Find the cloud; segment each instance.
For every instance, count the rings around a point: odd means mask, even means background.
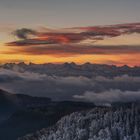
[[[122,91],[118,89],[113,90],[112,88],[111,90],[102,92],[100,93],[96,93],[93,91],[87,91],[82,95],[75,95],[73,96],[74,98],[83,100],[87,101],[91,101],[95,103],[106,103],[121,102],[125,102],[140,101],[140,90],[136,91]]]
[[[91,100],[94,100],[95,94],[97,97],[95,98],[96,100],[97,98],[99,102],[103,98],[103,95],[106,95],[104,99],[105,101],[109,101],[119,100],[118,94],[123,100],[125,97],[125,95],[120,95],[123,93],[127,93],[127,94],[130,99],[130,93],[134,93],[135,96],[131,98],[133,99],[136,97],[135,92],[137,93],[140,89],[139,84],[140,86],[140,77],[136,77],[125,75],[121,76],[117,76],[113,78],[109,78],[101,76],[96,76],[88,78],[89,77],[81,76],[71,76],[67,74],[68,75],[64,77],[62,76],[50,76],[42,72],[41,73],[43,74],[37,73],[32,72],[34,71],[30,71],[23,69],[20,67],[15,66],[13,69],[9,69],[9,70],[2,68],[0,68],[0,88],[7,90],[13,93],[19,93],[26,94],[34,96],[43,96],[52,98],[54,100],[88,100],[87,97],[88,95],[88,99],[91,94]],[[111,99],[113,95],[113,100],[107,98],[106,96],[110,96]],[[102,98],[99,100],[99,99],[100,95]],[[67,73],[67,71],[65,72],[63,73]],[[109,94],[105,94],[109,92]],[[126,98],[128,101],[127,97]]]
[[[88,38],[88,37],[82,35],[77,33],[38,33],[37,35],[36,33],[36,38],[31,38],[33,39],[27,38],[27,35],[25,34],[22,39],[23,39],[25,40],[20,40],[6,43],[6,45],[11,46],[24,46],[37,45],[52,44],[64,44],[73,43],[77,43]]]
[[[72,57],[84,55],[105,55],[114,55],[107,60],[109,63],[115,61],[117,61],[113,59],[117,59],[116,55],[123,55],[120,61],[121,62],[116,62],[119,64],[123,63],[124,64],[133,63],[134,58],[133,56],[128,57],[125,55],[133,54],[138,56],[140,53],[140,43],[137,41],[139,36],[137,36],[139,33],[140,23],[131,24],[121,24],[115,25],[101,26],[83,27],[67,28],[52,30],[47,29],[37,30],[27,29],[25,28],[14,31],[14,35],[17,36],[18,40],[6,43],[6,45],[7,49],[2,49],[4,50],[0,53],[7,55],[11,54],[32,55],[46,55],[49,57]],[[136,65],[138,62],[137,61],[130,65]],[[100,57],[100,61],[103,62],[102,57],[104,56]],[[132,58],[129,61],[125,59],[127,58],[128,59]],[[132,36],[129,34],[133,34]],[[93,58],[93,60],[95,59],[97,58]]]
[[[31,55],[47,55],[54,56],[65,57],[77,55],[82,55],[86,54],[93,55],[107,55],[124,54],[133,54],[140,53],[140,46],[133,46],[129,45],[119,46],[102,46],[96,45],[98,46],[90,45],[82,45],[78,44],[76,45],[72,44],[66,45],[67,44],[55,45],[51,44],[49,45],[33,46],[32,45],[27,47],[14,47],[10,50],[6,51],[3,52],[6,54],[19,54],[17,53],[22,52],[22,54]],[[23,43],[25,42],[20,42]]]
[[[71,94],[79,92],[84,91],[85,88],[90,87],[91,84],[89,79],[85,77],[65,77],[53,76],[49,76],[45,74],[42,74],[25,71],[17,67],[13,69],[15,70],[0,69],[0,88],[2,88],[6,90],[8,90],[13,93],[20,93],[27,94],[35,96],[45,96],[50,97],[56,100],[61,100],[68,99],[72,98]]]
[[[35,31],[30,29],[24,28],[20,29],[18,29],[13,32],[12,33],[12,34],[20,39],[24,39],[24,40],[28,39],[28,36],[31,35],[35,35],[38,33]]]
[[[140,26],[139,28],[135,28],[131,29],[127,32],[128,34],[137,33],[139,34],[140,32]]]
[[[57,32],[41,32],[30,29],[23,28],[21,29],[15,30],[12,34],[18,38],[19,38],[19,40],[11,42],[5,43],[9,46],[23,46],[34,45],[51,44],[56,44],[71,43],[75,43],[79,42],[88,38],[89,37],[83,36],[83,35],[79,33],[63,32],[55,31]],[[31,38],[28,37],[31,35],[33,35],[33,37]]]
[[[52,30],[36,31],[31,29],[27,29],[25,28],[19,29],[13,32],[14,36],[17,36],[20,40],[15,41],[11,42],[9,42],[5,45],[14,46],[26,46],[31,45],[58,44],[65,44],[69,45],[71,43],[81,43],[81,42],[89,39],[95,41],[102,40],[106,38],[106,37],[109,38],[116,37],[125,34],[140,33],[140,23],[135,23],[131,24],[122,24],[116,25],[102,26],[84,27],[78,27],[66,29],[65,28],[60,30]],[[33,35],[32,39],[28,37],[31,35]]]
[[[26,46],[37,45],[41,45],[51,44],[55,44],[59,43],[52,40],[47,40],[33,39],[27,39],[25,40],[21,40],[8,43],[6,44],[9,46]]]

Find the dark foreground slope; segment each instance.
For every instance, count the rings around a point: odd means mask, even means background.
[[[0,122],[8,117],[13,113],[18,110],[21,109],[28,107],[35,106],[40,106],[48,104],[51,100],[50,98],[33,97],[31,96],[20,94],[11,94],[6,91],[0,89]]]
[[[37,105],[35,101],[33,103],[34,97],[33,100],[32,100],[28,102],[32,102],[32,106],[27,106],[23,108],[21,108],[17,110],[6,120],[0,123],[0,140],[15,140],[19,137],[20,137],[29,133],[32,133],[43,128],[46,128],[53,125],[62,117],[71,113],[78,111],[90,109],[96,106],[93,105],[95,104],[90,103],[74,102],[70,101],[56,102],[50,101],[43,105],[44,104]],[[10,101],[6,102],[9,103],[9,102]]]
[[[31,134],[24,137],[17,139],[20,140],[140,140],[140,106],[138,105],[128,105],[128,104],[121,107],[119,107],[119,106],[111,108],[100,108],[98,107],[93,109],[89,111],[85,111],[73,113],[72,114],[62,118],[61,120],[57,122],[55,126],[52,127],[47,129],[43,129],[34,134]]]

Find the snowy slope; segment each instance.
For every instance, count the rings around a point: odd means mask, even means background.
[[[140,140],[140,107],[138,106],[132,105],[131,107],[127,107],[107,108],[96,108],[89,111],[77,112],[65,117],[64,117],[59,121],[58,121],[56,125],[48,129],[44,129],[34,134],[31,134],[17,140]]]

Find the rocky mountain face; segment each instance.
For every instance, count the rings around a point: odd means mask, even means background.
[[[55,64],[47,63],[49,64],[35,64],[31,63],[28,65],[24,63],[14,64],[16,63],[10,63],[2,65],[0,67],[6,69],[16,70],[22,72],[26,71],[38,73],[42,74],[46,74],[52,76],[52,75],[59,76],[83,76],[87,77],[100,76],[111,77],[120,76],[126,74],[127,74],[130,76],[140,76],[140,67],[132,67],[134,68],[125,65],[120,67],[114,66],[116,65],[111,65],[95,64],[87,63],[80,65],[78,65],[74,63]]]
[[[34,134],[30,134],[18,139],[19,140],[140,140],[140,106],[135,104],[130,104],[132,105],[125,105],[114,107],[108,108],[104,107],[102,108],[98,107],[93,109],[89,111],[85,111],[73,113],[70,115],[64,117],[60,120],[54,126],[47,129],[43,129]]]

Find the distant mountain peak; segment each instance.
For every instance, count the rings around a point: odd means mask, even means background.
[[[29,63],[29,65],[23,62],[22,62],[18,64],[12,63],[8,63],[0,66],[0,68],[2,68],[15,71],[22,72],[31,72],[43,74],[59,76],[78,76],[93,77],[97,76],[112,77],[124,75],[136,76],[140,76],[140,67],[130,67],[126,65],[122,66],[109,65],[103,64],[93,64],[88,62],[83,64],[79,65],[73,62],[69,63],[68,62],[61,64],[51,64],[53,63],[37,64]]]

